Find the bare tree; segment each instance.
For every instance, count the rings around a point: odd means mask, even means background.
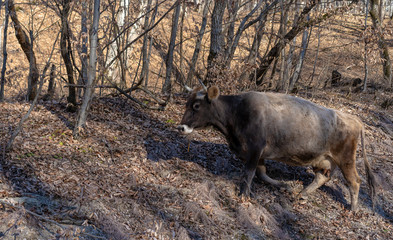
[[[194,51],[191,62],[190,67],[190,69],[187,76],[186,84],[189,86],[193,86],[192,82],[192,78],[194,74],[196,65],[201,47],[202,40],[204,35],[207,23],[207,15],[210,1],[206,0],[206,3],[204,4],[202,16],[202,21],[201,26],[199,30],[198,36],[196,40]]]
[[[78,79],[78,85],[82,85],[86,84],[88,72],[87,73],[88,67],[88,55],[87,57],[88,49],[88,32],[87,28],[88,12],[88,4],[86,0],[83,0],[81,4],[82,9],[81,18],[81,49],[80,53],[81,67],[81,73]],[[82,96],[80,92],[84,89],[79,87],[78,91],[78,95],[79,99]]]
[[[81,128],[85,126],[88,112],[88,109],[94,93],[94,85],[96,77],[96,68],[98,37],[98,26],[100,14],[100,0],[94,0],[93,23],[92,28],[90,32],[91,36],[90,37],[90,54],[89,58],[88,79],[86,89],[83,100],[82,105],[79,110],[74,129],[73,133],[74,137],[78,137],[80,132]]]
[[[2,44],[3,61],[2,65],[1,76],[0,97],[0,101],[3,101],[4,99],[4,93],[5,81],[5,77],[7,58],[7,34],[8,30],[9,14],[9,3],[7,0],[5,3],[5,15],[4,26]]]
[[[302,69],[305,56],[308,45],[308,38],[309,40],[308,32],[308,28],[306,28],[303,33],[302,41],[301,45],[302,44],[301,50],[298,62],[295,68],[295,70],[289,81],[288,91],[292,91],[294,89],[295,85],[298,81]]]
[[[226,7],[227,1],[225,0],[215,0],[214,8],[212,13],[211,20],[211,34],[210,38],[211,42],[210,45],[210,49],[207,61],[208,61],[207,66],[208,67],[205,81],[209,83],[216,77],[218,73],[214,69],[215,65],[218,63],[214,62],[218,59],[219,55],[224,48],[225,40],[224,42],[224,37],[222,33],[222,26],[223,18]]]
[[[173,62],[173,56],[176,38],[178,23],[180,13],[180,9],[181,5],[180,4],[180,0],[178,0],[175,12],[173,15],[172,22],[172,27],[170,40],[168,52],[166,60],[166,72],[165,81],[162,88],[162,92],[170,95],[171,93],[172,88],[171,77]]]
[[[25,31],[22,28],[22,26],[16,14],[15,6],[13,0],[8,0],[9,8],[9,13],[14,24],[15,32],[16,37],[21,47],[29,62],[29,72],[28,85],[27,100],[33,101],[37,93],[37,85],[39,77],[39,73],[37,65],[36,58],[35,54],[33,50],[33,39],[27,35]]]
[[[140,81],[139,79],[140,84],[145,80],[146,85],[148,84],[147,79],[149,68],[149,60],[148,60],[150,52],[148,49],[150,45],[149,38],[149,34],[145,34],[143,38],[142,51],[142,69],[140,75]],[[146,12],[144,23],[144,27],[142,28],[146,29],[149,27],[150,23],[150,12],[151,4],[152,0],[148,0],[147,2],[146,9],[147,14]],[[155,13],[153,17],[154,19],[155,15]]]
[[[272,62],[279,56],[281,51],[287,44],[289,42],[307,27],[310,27],[324,21],[333,16],[339,13],[349,11],[357,2],[357,0],[351,1],[349,5],[336,8],[314,18],[309,20],[306,19],[311,10],[314,8],[319,1],[312,0],[304,7],[296,23],[285,35],[283,40],[278,42],[271,48],[266,56],[262,60],[260,65],[256,71],[255,75],[251,75],[251,80],[256,79],[257,86],[261,84]]]
[[[378,36],[378,43],[379,47],[381,50],[381,54],[383,70],[384,78],[390,88],[392,85],[392,72],[391,62],[389,54],[388,46],[385,40],[382,24],[382,19],[380,18],[380,14],[378,11],[379,4],[379,0],[370,0],[371,5],[370,8],[370,14],[373,24],[375,30]]]
[[[67,109],[70,111],[76,111],[77,107],[76,96],[76,92],[74,74],[74,70],[71,58],[72,54],[72,48],[70,34],[71,36],[71,31],[68,20],[68,17],[70,13],[71,4],[72,0],[62,0],[58,5],[59,10],[61,19],[61,34],[60,45],[61,55],[63,59],[66,69],[69,86],[68,87],[68,95],[67,99],[68,103]]]

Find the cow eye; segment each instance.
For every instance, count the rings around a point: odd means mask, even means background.
[[[200,107],[200,103],[197,102],[193,104],[193,109],[196,111],[198,111]]]

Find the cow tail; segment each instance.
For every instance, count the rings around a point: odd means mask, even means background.
[[[365,147],[365,138],[364,127],[361,132],[361,141],[363,156],[366,174],[367,175],[367,179],[370,190],[370,195],[372,202],[373,209],[375,205],[376,190],[377,188],[377,182],[375,177],[373,173],[372,172],[371,167],[368,161],[366,152]]]

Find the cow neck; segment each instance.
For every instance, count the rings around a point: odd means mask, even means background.
[[[224,135],[228,138],[229,134],[228,130],[231,126],[230,120],[233,119],[233,115],[232,117],[233,112],[232,110],[234,106],[235,102],[234,96],[221,96],[216,100],[211,102],[214,104],[214,108],[216,109],[214,116],[214,121],[213,119],[212,125]]]

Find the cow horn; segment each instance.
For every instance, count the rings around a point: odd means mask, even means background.
[[[206,90],[207,92],[207,87],[203,84],[202,80],[198,78],[199,83],[201,84],[205,92]]]
[[[184,85],[185,90],[188,92],[192,92],[193,90],[193,89],[186,85]]]

